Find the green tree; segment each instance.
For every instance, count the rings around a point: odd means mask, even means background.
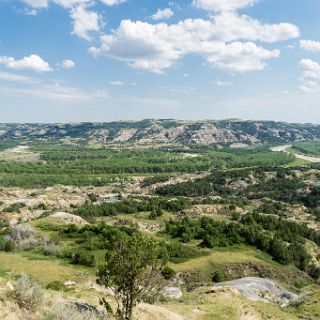
[[[168,260],[168,255],[166,250],[154,241],[139,234],[128,235],[121,233],[108,244],[108,248],[104,265],[100,267],[97,273],[97,282],[113,291],[117,304],[117,310],[116,314],[119,319],[124,320],[128,320],[132,319],[133,309],[139,302],[153,296],[159,292],[161,288],[162,277],[161,273]]]

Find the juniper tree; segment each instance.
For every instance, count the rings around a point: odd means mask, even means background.
[[[117,304],[116,316],[122,320],[131,320],[134,307],[141,301],[149,297],[155,296],[159,291],[161,287],[161,273],[168,260],[167,252],[157,242],[137,233],[130,235],[121,233],[108,244],[107,252],[104,265],[100,267],[97,273],[97,282],[113,291]]]

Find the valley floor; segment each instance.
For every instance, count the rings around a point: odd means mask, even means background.
[[[53,310],[56,301],[73,306],[81,302],[100,309],[99,300],[104,296],[114,310],[116,305],[114,298],[107,289],[96,284],[96,269],[104,263],[110,234],[123,232],[129,235],[136,233],[159,242],[168,251],[171,276],[163,284],[163,288],[172,287],[182,293],[181,297],[160,296],[153,304],[140,303],[135,310],[134,319],[157,320],[264,320],[319,319],[320,279],[320,176],[319,157],[297,153],[288,145],[271,148],[237,148],[226,146],[213,147],[155,146],[110,147],[29,143],[29,147],[14,146],[0,151],[0,209],[1,213],[0,248],[0,319],[60,320],[60,318],[45,318],[41,310]],[[14,284],[22,273],[30,275],[43,290],[45,298],[35,311],[27,310],[17,303]],[[251,291],[258,283],[260,287],[258,295]],[[280,287],[283,298],[274,294]]]

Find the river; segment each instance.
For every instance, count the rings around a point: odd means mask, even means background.
[[[320,158],[316,157],[309,156],[296,153],[295,153],[290,150],[287,149],[289,149],[293,146],[291,145],[282,145],[280,146],[273,147],[272,146],[271,151],[278,152],[284,152],[289,154],[293,154],[296,158],[300,159],[314,163],[316,163],[320,162]]]

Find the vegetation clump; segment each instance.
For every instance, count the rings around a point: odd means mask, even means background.
[[[77,251],[72,253],[71,256],[71,263],[73,264],[77,264],[86,266],[91,267],[95,265],[95,258],[93,254],[84,250],[79,250]]]
[[[116,314],[119,319],[124,320],[131,320],[133,315],[133,310],[137,303],[143,300],[149,300],[159,293],[161,288],[161,274],[168,260],[167,252],[158,244],[152,240],[143,236],[136,234],[129,236],[122,233],[109,244],[105,259],[104,265],[99,268],[97,275],[99,284],[103,285],[113,291],[117,304]]]
[[[201,240],[200,246],[208,248],[221,247],[226,247],[243,244],[253,246],[269,254],[278,262],[282,264],[288,264],[292,263],[301,270],[309,272],[309,267],[310,257],[304,246],[304,239],[311,239],[317,243],[320,239],[320,233],[309,229],[305,226],[292,222],[281,220],[277,217],[260,215],[252,213],[246,215],[241,218],[240,223],[229,223],[218,221],[205,217],[196,220],[184,219],[180,221],[168,221],[166,224],[166,233],[186,243],[194,239]]]
[[[35,248],[37,244],[36,234],[34,228],[26,224],[19,224],[14,226],[9,229],[9,233],[4,239],[8,244],[9,242],[8,246],[14,249],[15,251],[30,250]]]
[[[27,274],[21,274],[18,279],[13,282],[14,294],[16,300],[20,307],[29,311],[34,311],[40,306],[43,301],[43,290],[41,286]]]

